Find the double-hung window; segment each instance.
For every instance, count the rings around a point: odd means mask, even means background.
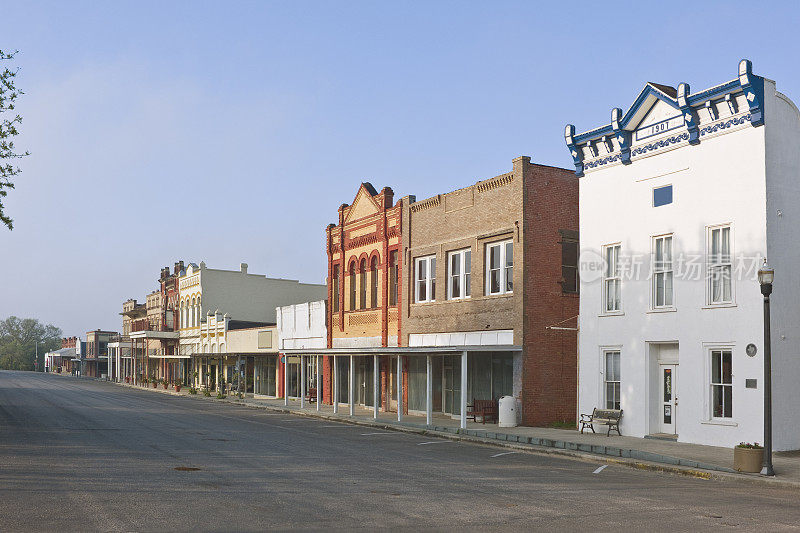
[[[509,293],[513,292],[513,267],[514,263],[513,252],[513,240],[508,240],[486,245],[486,293],[492,295]]]
[[[617,312],[621,311],[621,282],[620,251],[621,247],[619,244],[604,246],[604,251],[605,267],[603,281],[603,296],[604,300],[603,307],[604,312]]]
[[[731,249],[731,226],[721,226],[709,228],[708,284],[708,304],[722,304],[732,302],[732,272]]]
[[[711,384],[710,382],[711,394],[712,418],[732,418],[732,351],[728,349],[716,349],[711,351]]]
[[[448,255],[447,293],[448,299],[461,299],[470,297],[471,252],[470,248],[458,251],[450,252]]]
[[[620,375],[620,351],[615,350],[613,351],[606,351],[604,354],[605,374],[604,372],[605,396],[605,409],[620,409],[620,386],[621,382]]]
[[[673,272],[672,249],[672,236],[654,237],[653,250],[653,308],[668,308],[673,306]]]
[[[415,302],[419,303],[435,301],[435,294],[436,282],[435,278],[436,268],[436,259],[434,255],[414,259],[415,260]]]

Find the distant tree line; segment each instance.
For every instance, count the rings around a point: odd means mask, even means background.
[[[11,370],[43,370],[44,353],[61,347],[62,330],[50,324],[44,325],[37,319],[29,318],[21,319],[15,316],[11,316],[4,320],[0,320],[0,369]],[[38,365],[35,366],[37,347],[38,340]]]

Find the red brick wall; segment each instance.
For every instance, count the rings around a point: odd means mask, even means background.
[[[545,425],[557,421],[576,421],[577,404],[577,331],[551,330],[548,326],[576,327],[579,299],[577,294],[563,294],[561,284],[561,229],[578,231],[578,179],[573,172],[563,169],[538,165],[526,166],[524,197],[524,295],[523,344],[522,409],[524,425]]]

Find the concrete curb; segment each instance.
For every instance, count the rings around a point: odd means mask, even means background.
[[[348,416],[302,411],[298,408],[273,406],[235,398],[218,399],[213,396],[192,395],[177,393],[173,390],[153,389],[124,383],[108,382],[130,388],[157,392],[176,396],[209,400],[252,408],[366,427],[424,435],[451,440],[483,444],[527,453],[558,456],[591,463],[609,463],[643,470],[687,476],[702,479],[720,481],[741,481],[766,486],[800,489],[800,482],[776,478],[763,477],[758,474],[741,473],[731,469],[689,460],[639,450],[596,445],[470,429],[464,430],[442,426],[429,427],[411,424],[352,419]]]

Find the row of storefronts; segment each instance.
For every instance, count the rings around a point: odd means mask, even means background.
[[[250,274],[245,263],[236,271],[210,269],[202,262],[162,269],[158,287],[143,304],[131,299],[123,303],[123,333],[108,340],[108,379],[141,384],[156,380],[211,390],[306,401],[385,414],[458,417],[466,425],[466,406],[513,396],[521,425],[574,423],[579,413],[591,413],[594,408],[622,409],[621,433],[723,445],[761,439],[763,396],[763,315],[755,272],[768,253],[777,273],[773,308],[779,341],[773,348],[775,416],[777,449],[799,448],[794,392],[800,372],[794,348],[800,341],[796,329],[800,286],[794,217],[800,198],[793,181],[800,172],[800,112],[769,80],[753,74],[750,61],[741,61],[736,79],[693,94],[687,85],[647,84],[627,112],[614,107],[610,123],[578,134],[571,124],[563,132],[575,171],[533,163],[529,157],[516,157],[508,172],[420,200],[410,194],[396,200],[392,188],[360,184],[351,203],[340,204],[325,231],[326,285],[314,285]],[[99,354],[93,362],[76,357],[87,372],[102,373]]]

